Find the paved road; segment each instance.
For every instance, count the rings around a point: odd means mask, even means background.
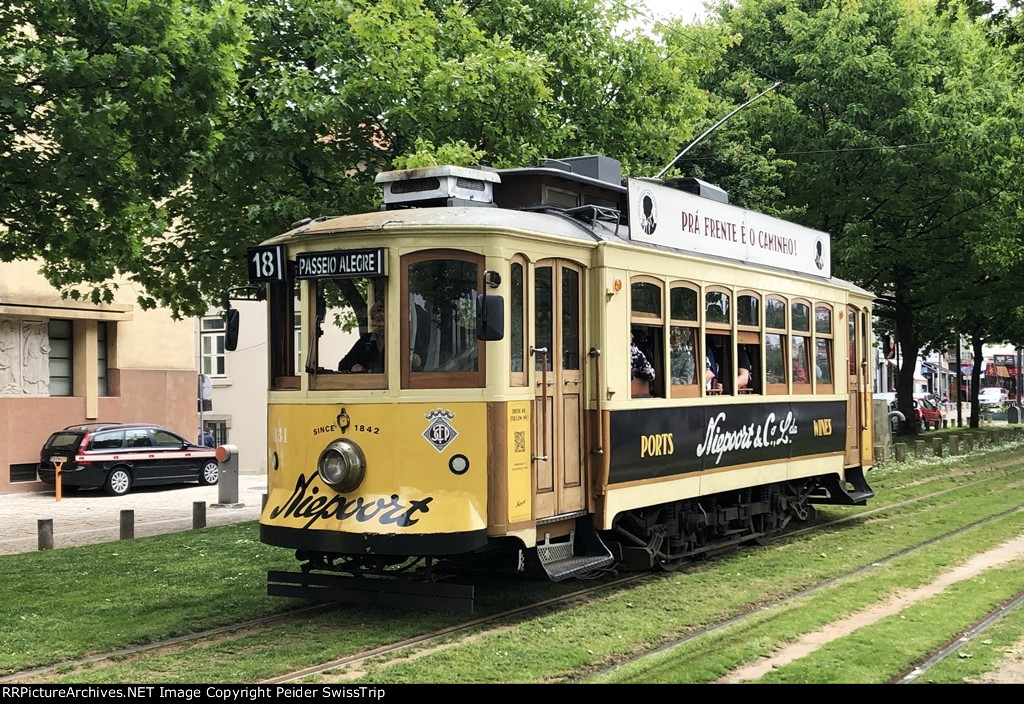
[[[120,540],[122,511],[132,511],[135,538],[192,529],[197,511],[200,517],[205,516],[206,526],[214,526],[258,519],[266,489],[266,477],[262,474],[248,474],[243,471],[237,478],[237,492],[232,492],[231,487],[205,486],[185,484],[133,489],[128,495],[117,497],[107,496],[100,489],[63,494],[61,501],[57,502],[52,488],[42,492],[0,495],[0,555],[34,551],[40,548],[39,521],[52,521],[52,541],[54,549],[59,548]]]

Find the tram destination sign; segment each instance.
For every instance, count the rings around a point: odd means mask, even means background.
[[[734,260],[776,267],[814,276],[831,277],[829,234],[767,215],[710,199],[649,181],[630,179],[628,184],[630,239],[695,253],[722,257]]]
[[[334,278],[371,277],[384,276],[385,248],[374,248],[372,249],[342,250],[323,252],[310,252],[298,254],[296,258],[296,279]]]

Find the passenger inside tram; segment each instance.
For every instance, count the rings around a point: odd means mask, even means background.
[[[735,391],[741,393],[749,393],[752,389],[752,363],[744,345],[738,345],[737,350],[737,374],[734,388],[729,388],[723,383],[729,359],[726,353],[728,337],[724,336],[707,336],[706,347],[705,382],[707,391],[712,394],[731,393]]]

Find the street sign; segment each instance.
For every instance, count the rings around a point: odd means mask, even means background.
[[[199,374],[199,398],[204,401],[212,399],[212,380],[207,374]]]

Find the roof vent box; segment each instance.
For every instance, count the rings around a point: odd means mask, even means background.
[[[621,185],[621,164],[618,160],[602,155],[592,155],[557,159],[546,159],[543,165],[547,168],[556,168],[576,174],[616,185]]]
[[[376,175],[375,182],[382,186],[385,206],[421,203],[425,201],[441,201],[470,202],[474,204],[493,204],[493,183],[500,183],[500,177],[492,172],[471,168],[452,166],[439,166],[414,169],[383,172]]]
[[[665,180],[665,185],[681,190],[715,201],[728,204],[728,193],[720,187],[693,177],[683,177],[685,178]]]

